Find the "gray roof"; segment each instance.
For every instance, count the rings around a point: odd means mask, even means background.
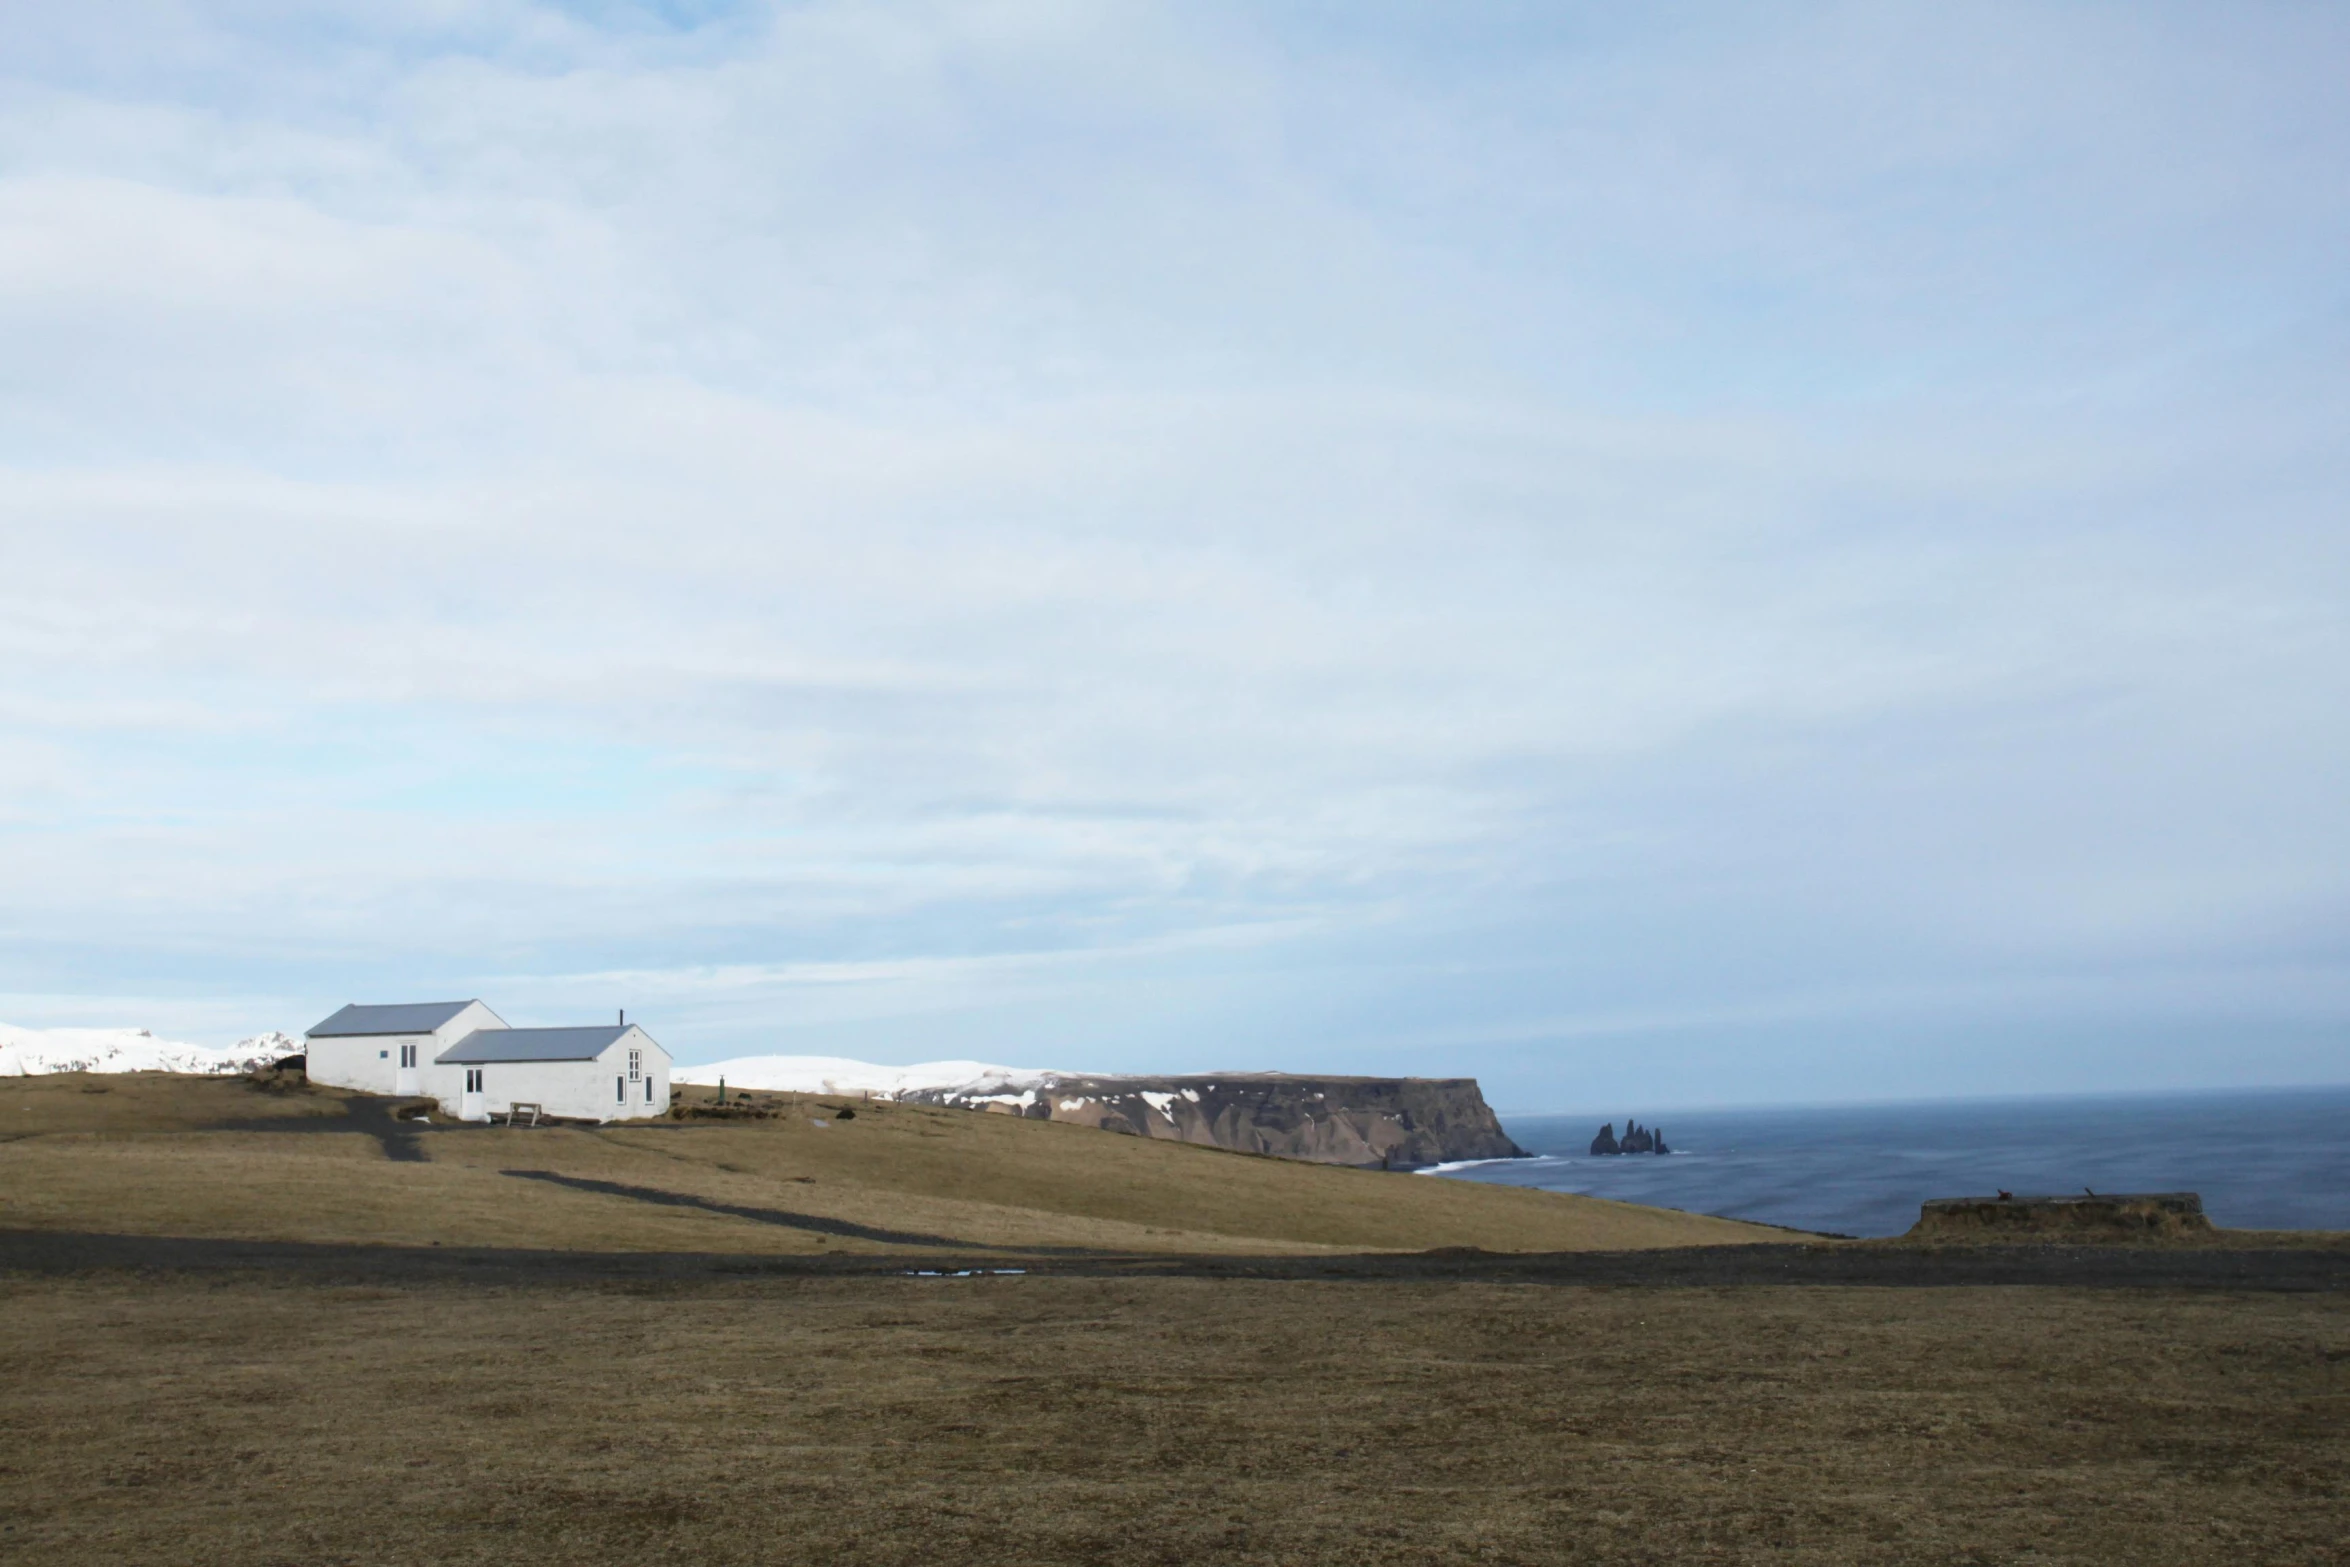
[[[476,1030],[435,1057],[439,1064],[577,1060],[594,1059],[632,1028],[633,1024],[574,1027]]]
[[[307,1037],[338,1037],[430,1033],[472,1005],[474,1000],[380,1005],[348,1005],[307,1031]]]

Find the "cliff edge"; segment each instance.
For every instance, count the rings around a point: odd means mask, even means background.
[[[906,1102],[953,1106],[1067,1122],[1137,1135],[1322,1163],[1375,1168],[1411,1169],[1453,1161],[1527,1156],[1503,1131],[1474,1079],[1318,1077],[1251,1073],[1189,1076],[1048,1075],[1022,1085],[998,1082],[910,1090],[899,1096]]]

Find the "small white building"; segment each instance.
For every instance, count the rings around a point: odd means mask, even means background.
[[[516,1103],[540,1105],[547,1115],[603,1121],[661,1116],[669,1109],[671,1061],[665,1049],[634,1024],[518,1029],[508,1027],[483,1002],[473,1001],[345,1007],[307,1032],[307,1074],[316,1082],[370,1092],[434,1097],[446,1113],[469,1121],[507,1112]]]
[[[438,1091],[425,1081],[435,1057],[479,1029],[505,1029],[504,1021],[479,1000],[385,1005],[348,1005],[306,1032],[306,1072],[313,1081],[380,1094],[414,1095]]]
[[[583,1027],[478,1029],[436,1057],[437,1070],[458,1075],[455,1113],[469,1121],[507,1112],[515,1103],[536,1103],[549,1115],[607,1121],[664,1115],[669,1107],[670,1060],[666,1051],[635,1025],[615,1024]],[[445,1090],[435,1089],[436,1095],[448,1109],[452,1100]]]

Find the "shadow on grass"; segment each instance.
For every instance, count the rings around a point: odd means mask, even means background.
[[[342,1115],[299,1116],[230,1120],[204,1128],[208,1130],[277,1133],[360,1133],[376,1138],[387,1160],[394,1162],[427,1162],[421,1142],[422,1129],[416,1123],[399,1120],[394,1112],[399,1106],[413,1101],[372,1096],[355,1096],[344,1101]]]
[[[667,1206],[695,1209],[819,1234],[891,1245],[953,1248],[961,1250],[1015,1250],[1025,1254],[1076,1256],[1099,1255],[1087,1248],[991,1246],[937,1235],[889,1230],[826,1217],[723,1202],[699,1196],[537,1170],[501,1170],[508,1177],[540,1181],[572,1189]]]

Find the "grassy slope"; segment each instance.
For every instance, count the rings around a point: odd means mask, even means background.
[[[237,1080],[143,1075],[0,1080],[0,1226],[314,1240],[777,1253],[895,1248],[729,1215],[516,1179],[504,1171],[531,1169],[986,1246],[1194,1252],[1420,1249],[1468,1245],[1494,1250],[1624,1249],[1785,1239],[1783,1231],[1567,1195],[1292,1163],[983,1113],[862,1104],[854,1121],[814,1127],[812,1101],[773,1121],[575,1129],[440,1129],[422,1135],[427,1163],[391,1163],[370,1135],[310,1128],[343,1124],[347,1096],[330,1090],[266,1095]],[[266,1119],[274,1129],[222,1129],[225,1123]]]

